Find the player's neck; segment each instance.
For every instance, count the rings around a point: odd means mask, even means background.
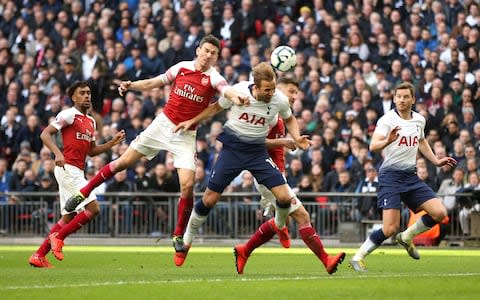
[[[202,72],[205,72],[211,67],[207,65],[205,66],[201,66],[199,62],[198,61],[197,59],[194,64],[195,70]]]
[[[408,110],[402,111],[396,110],[397,114],[403,119],[408,120],[412,118],[412,110]]]
[[[81,107],[75,106],[76,109],[80,112],[85,115],[87,114],[87,109],[85,109]]]

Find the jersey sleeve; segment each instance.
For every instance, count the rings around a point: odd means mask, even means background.
[[[380,134],[386,137],[390,131],[392,126],[385,116],[383,116],[378,120],[374,133]]]
[[[56,117],[55,120],[50,123],[50,124],[58,130],[60,130],[72,124],[73,124],[75,114],[73,110],[71,109],[61,111]]]
[[[179,71],[181,68],[185,63],[186,62],[180,62],[172,66],[164,73],[159,75],[159,76],[161,80],[164,84],[169,84],[174,81],[177,76]]]
[[[228,99],[229,98],[224,97],[220,97],[220,99],[218,101],[219,105],[224,109],[227,109],[233,106],[233,102]]]
[[[227,109],[233,106],[233,102],[229,99],[223,96],[218,100],[219,105],[224,109]],[[242,87],[239,82],[238,84],[233,85],[232,89],[233,88],[238,92],[242,92]]]
[[[223,98],[226,90],[226,89],[230,87],[226,80],[225,79],[222,75],[215,71],[216,72],[213,72],[210,79],[211,79],[211,84],[214,89],[215,89]]]

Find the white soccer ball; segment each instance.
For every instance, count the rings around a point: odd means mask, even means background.
[[[295,51],[291,48],[287,46],[282,45],[274,49],[271,55],[270,60],[273,67],[278,70],[282,72],[287,72],[291,70],[295,67],[296,63],[296,56]]]

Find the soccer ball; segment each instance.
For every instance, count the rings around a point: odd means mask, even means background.
[[[271,55],[270,60],[271,63],[274,68],[282,72],[287,72],[294,68],[296,64],[296,56],[295,51],[291,48],[287,46],[278,46],[278,47],[274,49]]]

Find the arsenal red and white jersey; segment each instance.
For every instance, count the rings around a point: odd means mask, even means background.
[[[216,93],[217,92],[222,93],[222,90],[229,85],[224,78],[212,67],[204,73],[195,69],[194,61],[183,61],[169,68],[165,74],[160,75],[164,83],[173,83],[168,101],[163,111],[168,118],[175,124],[188,120],[196,116],[208,106]]]
[[[65,163],[75,166],[83,170],[85,167],[85,161],[91,146],[91,142],[95,140],[95,135],[96,125],[95,121],[92,117],[82,113],[74,107],[62,111],[57,115],[55,120],[50,124],[61,132],[63,140],[63,154],[65,159]]]
[[[281,172],[285,172],[285,166],[284,147],[282,146],[272,148],[268,149],[268,153]],[[278,117],[278,121],[277,121],[276,125],[271,128],[267,136],[268,139],[273,139],[284,138],[285,136],[285,126],[284,122],[282,118]]]

